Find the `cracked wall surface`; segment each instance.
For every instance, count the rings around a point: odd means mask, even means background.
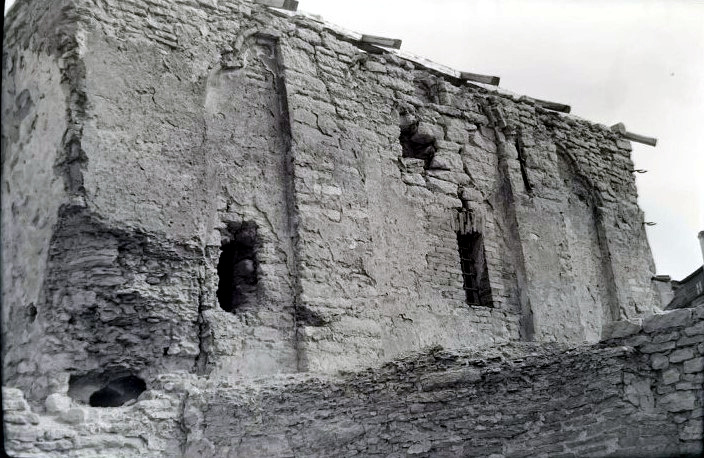
[[[146,383],[135,409],[149,399],[160,414],[146,408],[132,435],[99,439],[108,454],[115,448],[169,452],[203,446],[202,453],[250,445],[229,444],[220,429],[245,428],[247,419],[217,426],[204,406],[246,379],[277,375],[286,390],[285,374],[304,372],[327,374],[365,369],[435,345],[457,352],[531,341],[573,346],[602,339],[615,323],[650,315],[660,307],[651,281],[654,269],[637,201],[629,143],[606,127],[547,110],[530,98],[463,81],[383,49],[360,45],[353,36],[316,18],[282,13],[245,1],[22,0],[7,16],[3,47],[2,205],[4,385],[17,388],[37,412],[61,416],[61,424],[118,420],[122,411],[81,410],[94,392],[128,379]],[[246,277],[252,284],[241,306],[223,308],[218,302],[219,263],[236,227],[253,230]],[[457,235],[478,235],[476,270],[481,273],[482,302],[467,300]],[[272,455],[315,452],[288,439],[269,443]],[[204,392],[172,394],[164,383],[171,377],[177,385],[188,379]],[[91,440],[74,431],[48,440],[74,446]],[[354,417],[342,429],[357,437]],[[266,438],[292,432],[262,432]],[[320,452],[334,446],[321,439]],[[545,373],[547,385],[559,382]],[[424,444],[412,449],[426,454]]]

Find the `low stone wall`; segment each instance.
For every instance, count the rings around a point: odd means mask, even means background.
[[[437,348],[366,371],[323,377],[302,374],[219,384],[192,375],[168,374],[151,381],[149,388],[134,405],[102,410],[75,404],[63,394],[53,394],[45,401],[45,412],[32,412],[18,388],[3,389],[7,452],[14,456],[401,456],[490,456],[495,457],[550,456],[578,457],[587,456],[697,456],[702,453],[704,390],[704,306],[652,316],[640,323],[616,322],[607,329],[608,339],[596,345],[571,348],[534,344],[509,344],[480,352],[450,352]]]

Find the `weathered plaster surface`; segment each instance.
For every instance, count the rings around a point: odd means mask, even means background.
[[[652,422],[637,437],[667,437],[663,450],[691,450],[689,432],[701,426],[701,392],[692,386],[701,378],[701,346],[697,311],[663,337],[649,329],[626,346],[638,348],[646,341],[688,357],[681,388],[665,383],[655,393],[686,404],[687,417],[632,400],[645,395],[660,374],[647,369],[648,351],[587,346],[565,353],[553,349],[598,342],[627,319],[637,320],[656,311],[659,300],[651,283],[654,270],[637,202],[629,144],[606,127],[544,109],[530,99],[463,82],[390,53],[366,52],[349,36],[314,18],[285,15],[245,1],[23,0],[6,19],[3,84],[2,185],[4,378],[14,423],[34,432],[13,432],[12,448],[28,455],[45,453],[105,454],[124,448],[127,454],[251,454],[254,449],[273,456],[330,454],[457,453],[520,455],[531,448],[576,454],[631,453],[638,446],[623,442],[638,422]],[[235,227],[253,228],[253,258],[243,264],[254,280],[244,304],[228,312],[218,304],[219,258]],[[135,405],[116,408],[85,407],[91,394],[113,379],[138,376],[148,386]],[[467,303],[457,237],[464,230],[482,234],[475,267],[481,272],[482,304]],[[514,355],[504,361],[469,362],[468,351],[491,348]],[[542,411],[573,413],[583,426],[548,422]],[[625,422],[615,435],[589,430],[591,418],[598,425]],[[390,366],[379,366],[411,352],[421,353]],[[446,381],[423,388],[424,376]],[[521,426],[509,424],[517,404]],[[131,417],[130,432],[116,426]],[[590,450],[583,436],[599,438]],[[336,393],[321,405],[320,392]],[[569,404],[576,392],[584,405]],[[499,440],[502,429],[517,435]],[[523,351],[537,354],[514,361]]]
[[[31,11],[25,11],[15,20],[22,25],[5,31],[3,57],[2,96],[2,306],[2,342],[4,361],[3,375],[5,380],[33,372],[33,362],[28,361],[28,348],[36,344],[39,334],[33,324],[47,298],[44,285],[47,275],[50,244],[60,207],[69,200],[66,183],[68,147],[66,134],[70,129],[72,115],[69,108],[67,79],[70,68],[71,53],[63,54],[60,38],[65,36],[66,23],[49,19],[56,16],[62,2],[56,2]],[[30,34],[23,26],[37,27],[36,35]]]

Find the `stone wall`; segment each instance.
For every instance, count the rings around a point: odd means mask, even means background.
[[[362,47],[355,37],[315,18],[286,15],[246,1],[76,0],[64,3],[24,0],[7,15],[3,109],[3,131],[3,309],[5,326],[6,380],[25,385],[30,401],[40,402],[53,384],[114,366],[148,379],[168,367],[226,378],[301,371],[329,372],[369,366],[430,345],[458,348],[532,340],[576,343],[598,341],[606,323],[653,312],[656,300],[651,283],[653,267],[638,208],[628,144],[605,127],[546,110],[533,100],[457,79],[390,52]],[[232,227],[254,227],[253,257],[247,260],[253,282],[246,305],[227,312],[218,303],[218,266]],[[482,304],[467,303],[457,233],[466,229],[481,236]],[[117,356],[136,345],[145,349],[124,360]],[[138,339],[125,337],[133,326]]]
[[[625,321],[613,322],[606,331],[610,339],[594,345],[568,349],[556,344],[506,344],[479,351],[451,351],[435,348],[367,370],[333,376],[281,375],[247,382],[229,383],[186,374],[162,374],[134,404],[110,409],[85,407],[61,393],[51,394],[42,410],[32,411],[17,388],[3,389],[7,451],[14,456],[108,456],[119,452],[123,456],[185,455],[190,456],[430,456],[557,457],[637,457],[698,456],[702,453],[704,390],[704,306],[649,317],[641,324]]]
[[[62,54],[64,43],[59,38],[70,29],[68,21],[52,21],[65,2],[46,2],[32,9],[24,8],[17,12],[14,22],[15,26],[6,28],[3,43],[2,110],[2,324],[3,371],[5,380],[28,371],[26,360],[32,324],[47,297],[43,287],[46,276],[50,245],[60,206],[68,201],[68,191],[64,181],[65,174],[69,174],[68,159],[71,150],[65,134],[71,129],[72,113],[68,108],[67,81],[70,77],[69,63],[72,53]]]

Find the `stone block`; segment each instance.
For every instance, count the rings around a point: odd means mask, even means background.
[[[691,410],[695,408],[696,396],[693,391],[677,391],[666,395],[659,399],[658,404],[659,407],[663,408],[669,412],[679,412]]]
[[[674,351],[670,354],[669,359],[671,363],[676,363],[684,361],[694,357],[694,350],[691,348],[685,348],[679,349]]]
[[[602,340],[606,340],[631,336],[636,334],[642,330],[640,324],[625,320],[610,322],[605,325],[602,330]]]
[[[457,172],[453,171],[436,169],[430,169],[426,172],[428,176],[441,180],[457,184],[457,185],[462,186],[469,184],[469,177],[465,174],[461,172]]]
[[[457,195],[458,189],[458,185],[456,184],[430,177],[427,180],[427,186],[429,190],[446,194],[451,195]]]
[[[460,154],[456,153],[452,153],[447,151],[438,151],[434,156],[430,164],[429,168],[434,169],[438,169],[456,171],[463,171],[463,165],[462,160]]]
[[[464,385],[481,380],[481,372],[477,370],[473,370],[468,370],[440,372],[426,375],[421,377],[420,384],[423,391],[431,391],[451,387],[457,385]]]
[[[699,356],[684,362],[684,373],[701,373],[704,369],[704,357]]]
[[[484,151],[492,152],[496,151],[496,147],[494,143],[489,139],[482,135],[480,131],[478,130],[471,135],[469,139],[469,143],[474,146],[479,148]]]
[[[674,349],[676,345],[674,341],[667,342],[656,344],[651,343],[643,345],[639,350],[643,353],[654,353],[663,352]]]
[[[669,364],[669,358],[666,356],[662,354],[653,354],[651,357],[651,364],[652,368],[656,370],[660,370],[666,368]]]
[[[692,309],[693,319],[696,320],[704,320],[704,304],[699,306]]]
[[[410,447],[409,447],[407,451],[408,455],[423,455],[427,453],[431,450],[432,446],[429,441],[424,441],[419,443],[414,444]]]
[[[423,159],[407,158],[401,157],[403,158],[399,158],[399,162],[404,170],[410,173],[422,173],[425,167],[425,162]]]
[[[692,326],[688,327],[683,330],[683,333],[688,336],[703,335],[704,335],[704,321],[700,321]]]
[[[45,401],[45,407],[48,413],[57,413],[68,410],[71,406],[71,399],[67,396],[59,393],[55,393],[48,396]]]
[[[633,347],[641,347],[651,342],[648,336],[642,334],[638,334],[624,340],[622,343],[625,345]],[[656,351],[650,352],[655,353]]]
[[[460,143],[462,144],[467,142],[468,138],[468,134],[467,130],[459,126],[455,125],[450,125],[447,129],[446,138],[450,141]]]
[[[5,412],[19,412],[29,410],[29,408],[22,391],[18,389],[12,388],[2,387],[2,407]]]
[[[650,333],[671,328],[682,327],[686,326],[691,322],[692,314],[691,310],[687,309],[680,309],[665,313],[653,315],[644,319],[643,322],[643,330],[648,333]]]
[[[365,68],[368,70],[372,72],[379,73],[386,73],[387,69],[385,65],[381,63],[369,60],[367,60],[365,64]]]
[[[671,368],[671,369],[664,371],[662,375],[663,383],[666,385],[670,385],[670,384],[678,382],[680,378],[680,374],[678,370],[675,368]]]
[[[435,142],[436,138],[442,138],[443,134],[441,127],[438,132],[438,127],[426,122],[421,122],[418,126],[416,133],[412,136],[411,140],[416,143],[423,145],[431,144]]]
[[[654,343],[660,343],[669,341],[676,340],[679,338],[679,332],[675,331],[664,334],[661,334],[653,336],[652,341]]]
[[[686,422],[680,431],[680,439],[686,441],[697,441],[702,444],[702,437],[704,437],[704,425],[701,419],[693,419]],[[703,452],[701,444],[698,452]],[[696,456],[696,454],[693,454],[690,456]],[[691,455],[681,455],[684,456],[689,456]]]
[[[702,335],[685,336],[679,339],[676,344],[678,346],[676,347],[694,346],[704,342],[704,334],[700,334]]]
[[[11,412],[7,412],[9,413],[4,413],[3,417],[5,424],[18,425],[25,425],[30,423],[29,418],[30,413],[25,412],[21,413]]]
[[[702,384],[701,383],[697,383],[682,381],[684,382],[676,383],[675,387],[677,391],[691,391],[695,392],[701,390],[702,386]]]
[[[402,181],[407,184],[413,186],[425,186],[426,182],[422,175],[415,173],[403,173],[402,176]]]
[[[482,202],[484,199],[484,197],[480,191],[471,187],[462,187],[460,194],[462,200],[470,202]]]
[[[79,407],[75,407],[61,413],[60,418],[63,422],[70,424],[79,424],[84,422],[86,418],[86,412],[84,408]]]

